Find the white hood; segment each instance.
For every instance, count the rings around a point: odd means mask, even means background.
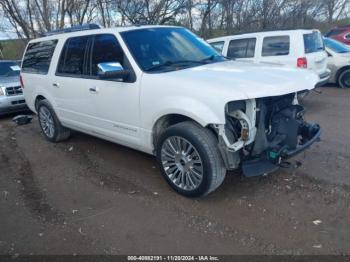
[[[212,94],[220,94],[228,97],[232,97],[232,100],[249,99],[262,97],[275,96],[306,90],[310,90],[314,88],[319,79],[317,75],[307,70],[282,67],[261,65],[244,62],[230,61],[221,62],[165,73],[156,74],[160,82],[164,82],[168,85],[176,85],[178,88],[187,87],[185,88],[198,89],[202,94],[205,90],[205,95],[210,95],[210,91],[215,92]]]
[[[204,126],[211,123],[221,124],[225,123],[225,106],[228,102],[289,94],[304,90],[308,90],[313,89],[319,80],[318,76],[309,70],[297,69],[293,69],[285,67],[275,67],[263,65],[257,65],[244,62],[226,61],[170,72],[150,74],[145,73],[142,77],[141,102],[141,119],[146,115],[152,115],[152,118],[155,122],[161,116],[174,113],[184,115],[195,120],[199,123]],[[153,126],[154,122],[146,122],[144,126]]]

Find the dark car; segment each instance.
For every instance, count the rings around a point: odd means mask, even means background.
[[[27,109],[25,101],[20,83],[20,62],[16,61],[2,60],[0,63],[0,115],[3,115],[9,113],[22,111]]]
[[[347,45],[350,45],[350,25],[345,26],[337,27],[333,29],[324,36],[331,38],[332,38],[343,43]]]

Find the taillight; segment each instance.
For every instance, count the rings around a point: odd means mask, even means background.
[[[300,68],[307,68],[308,64],[307,66],[307,58],[305,57],[301,57],[303,58],[298,58],[297,61],[297,67]]]
[[[20,75],[20,83],[22,90],[24,87],[24,83],[23,82],[22,75]]]

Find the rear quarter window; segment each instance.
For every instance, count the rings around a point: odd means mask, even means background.
[[[262,56],[278,56],[289,55],[290,49],[290,37],[288,36],[273,36],[269,37],[265,37],[263,41],[262,54]]]
[[[30,43],[27,48],[23,59],[22,68],[22,72],[29,73],[43,74],[47,74],[49,69],[53,53],[54,53],[58,40],[49,40],[47,41],[43,41],[34,43]]]

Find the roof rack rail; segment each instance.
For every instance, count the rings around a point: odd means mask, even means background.
[[[100,26],[96,24],[84,24],[82,25],[72,26],[72,27],[55,30],[44,33],[42,36],[49,36],[53,35],[66,33],[73,32],[82,31],[87,30],[100,29]]]

